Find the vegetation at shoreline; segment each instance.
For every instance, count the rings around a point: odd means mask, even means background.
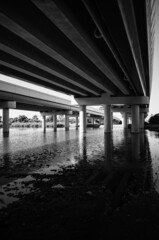
[[[19,115],[19,117],[11,118],[9,120],[10,127],[17,128],[41,128],[42,126],[42,120],[39,119],[37,115],[35,115],[31,118],[26,117],[28,116],[23,115]],[[64,115],[58,115],[57,118],[57,127],[64,127],[65,124],[64,123],[65,120]],[[54,124],[53,123],[53,116],[47,116],[46,119],[46,127],[49,128],[53,128]],[[75,123],[75,118],[73,117],[69,119],[70,124],[71,123]],[[3,122],[0,122],[0,128],[4,127],[3,126]]]
[[[37,115],[35,115],[31,118],[26,117],[28,116],[23,115],[19,115],[19,117],[11,118],[9,119],[10,125],[10,127],[16,128],[41,128],[42,126],[42,121],[40,120],[39,119]],[[146,121],[145,122],[145,128],[151,127],[159,125],[159,113],[157,114],[149,116],[151,117]],[[64,127],[64,115],[58,115],[57,118],[57,127]],[[50,116],[46,117],[46,127],[49,128],[53,128],[53,116]],[[121,120],[120,122],[115,119],[113,119],[113,124],[122,124]],[[70,123],[75,123],[75,118],[73,117],[69,119]],[[4,127],[3,126],[3,122],[0,122],[0,128]]]

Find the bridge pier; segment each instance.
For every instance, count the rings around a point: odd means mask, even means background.
[[[139,133],[140,125],[139,118],[140,110],[139,105],[132,105],[132,127],[131,132],[134,133]]]
[[[0,102],[0,108],[4,109],[3,110],[3,135],[4,137],[8,137],[9,135],[9,110],[10,108],[15,109],[16,107],[16,102],[14,101],[2,101],[4,102]]]
[[[86,105],[80,105],[80,114],[79,112],[80,120],[80,131],[81,133],[85,133],[86,131]]]
[[[69,116],[67,115],[65,115],[65,131],[68,131],[69,129]]]
[[[112,131],[112,118],[111,109],[111,105],[109,104],[105,104],[104,107],[104,132],[107,133]]]
[[[75,117],[76,121],[76,130],[78,130],[78,115]]]
[[[53,115],[53,127],[55,133],[57,130],[57,115],[55,115],[57,114]]]
[[[4,137],[8,137],[9,135],[9,108],[3,108],[3,135]]]
[[[45,115],[41,116],[43,117],[42,123],[42,127],[44,134],[46,131],[46,116]]]
[[[143,130],[144,128],[144,113],[140,112],[140,129]]]
[[[123,114],[123,119],[124,129],[127,129],[128,127],[128,116],[126,112],[124,113]]]

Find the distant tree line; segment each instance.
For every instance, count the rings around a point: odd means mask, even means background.
[[[42,127],[42,120],[39,120],[38,116],[36,115],[35,115],[31,118],[26,117],[28,116],[23,115],[19,115],[19,117],[11,118],[9,119],[10,127],[26,127],[28,128],[33,127],[35,128]],[[57,127],[64,127],[64,122],[65,118],[64,115],[57,115]],[[46,127],[53,127],[54,123],[53,122],[53,116],[47,116],[46,119]],[[75,117],[70,117],[69,120],[70,123],[75,123]],[[2,119],[1,117],[0,127],[2,127],[3,126]]]
[[[19,117],[11,118],[10,119],[10,124],[18,122],[22,123],[35,122],[40,122],[40,120],[39,120],[37,115],[35,115],[31,118],[26,117],[28,116],[23,115],[19,115]]]

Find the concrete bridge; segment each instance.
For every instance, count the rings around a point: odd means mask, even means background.
[[[65,129],[68,130],[69,128],[69,116],[76,116],[76,124],[78,127],[79,106],[72,106],[71,101],[72,97],[64,94],[62,97],[57,96],[57,92],[53,95],[48,94],[35,90],[20,86],[13,84],[0,81],[0,106],[3,110],[3,117],[4,115],[3,124],[3,130],[4,136],[8,136],[9,132],[9,109],[16,109],[34,111],[39,111],[43,117],[43,127],[44,133],[46,130],[46,116],[52,115],[54,120],[54,131],[56,131],[57,126],[57,115],[65,115]],[[103,111],[92,107],[87,107],[86,112],[88,118],[97,119],[103,119]]]
[[[155,15],[155,0],[117,0],[105,1],[79,0],[75,1],[51,0],[36,0],[20,1],[21,0],[10,1],[6,0],[1,2],[0,17],[0,73],[13,77],[74,96],[72,99],[72,106],[75,107],[79,106],[80,118],[80,132],[86,132],[86,106],[97,105],[103,105],[104,109],[104,133],[111,132],[112,108],[123,112],[125,127],[127,126],[127,117],[129,112],[132,118],[132,133],[138,133],[144,124],[144,115],[148,110],[151,90],[152,76]],[[4,103],[3,108],[8,109],[11,103],[8,102]]]

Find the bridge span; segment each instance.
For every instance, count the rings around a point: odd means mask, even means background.
[[[132,116],[132,133],[139,133],[140,129],[144,127],[144,114],[148,111],[151,92],[152,77],[155,16],[155,0],[113,0],[109,1],[85,0],[70,1],[58,0],[33,0],[23,1],[17,0],[13,1],[5,0],[1,2],[0,17],[0,73],[13,77],[64,93],[74,97],[71,108],[78,108],[80,115],[80,132],[86,132],[86,106],[97,105],[103,105],[104,111],[104,133],[111,132],[111,128],[112,116],[111,112],[113,108],[119,110],[123,109],[125,122],[125,126],[127,126],[128,111]],[[14,103],[6,102],[10,99],[5,99],[5,104],[2,96],[1,103],[4,109],[8,109]],[[27,98],[24,95],[23,100]],[[17,102],[17,106],[21,104]]]
[[[71,103],[73,98],[69,95],[63,94],[63,98],[58,96],[57,92],[53,95],[44,93],[39,91],[20,86],[2,81],[0,81],[0,108],[3,108],[3,115],[5,119],[3,120],[4,124],[3,132],[6,137],[9,130],[9,109],[15,109],[33,111],[39,111],[43,117],[43,122],[44,120],[43,127],[45,132],[46,124],[46,116],[53,115],[54,121],[54,131],[56,131],[56,119],[57,115],[65,115],[66,122],[65,123],[66,130],[69,129],[69,122],[68,120],[69,116],[75,116],[77,121],[75,122],[78,126],[78,118],[80,109],[79,106],[73,106]],[[102,110],[88,106],[86,110],[87,117],[95,119],[96,118],[101,119],[104,115]]]

